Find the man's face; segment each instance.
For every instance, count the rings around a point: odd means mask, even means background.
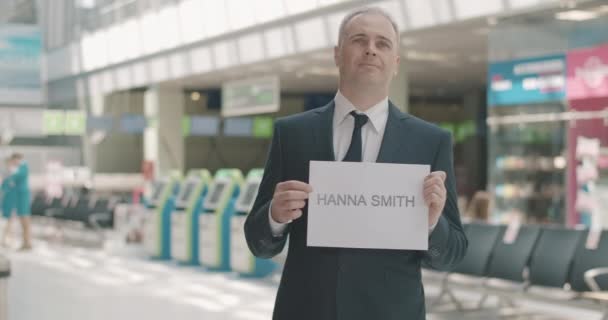
[[[371,13],[357,15],[346,24],[341,42],[334,50],[335,62],[339,69],[341,80],[346,83],[353,83],[373,85],[383,85],[388,87],[392,78],[397,72],[400,60],[397,45],[397,37],[391,23],[382,15]]]

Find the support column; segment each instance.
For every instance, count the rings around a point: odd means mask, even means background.
[[[83,154],[84,165],[91,169],[91,174],[93,175],[98,171],[97,160],[97,145],[99,137],[93,136],[93,133],[85,132],[82,138]],[[90,105],[90,114],[94,116],[99,116],[103,115],[105,102],[104,101],[104,95],[100,93],[96,94],[92,94],[88,96]],[[78,92],[79,100],[78,98],[79,109],[83,110],[87,110],[86,103],[87,92],[84,88],[84,84],[79,81],[78,88]],[[101,133],[94,133],[95,135],[99,135]]]
[[[154,163],[154,175],[158,177],[168,174],[172,169],[184,173],[184,141],[182,133],[182,120],[184,112],[184,95],[182,89],[170,88],[164,88],[156,86],[146,90],[144,98],[144,114],[151,122],[146,130],[144,134],[144,160],[151,161]]]
[[[395,75],[392,81],[389,93],[389,98],[401,111],[405,112],[409,112],[409,82],[404,59],[402,59],[400,65],[397,75]]]

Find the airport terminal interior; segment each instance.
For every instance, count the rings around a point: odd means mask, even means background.
[[[426,319],[565,319],[608,320],[608,0],[21,0],[0,0],[0,173],[3,215],[0,219],[0,320],[129,319],[164,320],[168,319],[249,320],[271,319],[289,245],[273,258],[254,256],[245,238],[245,225],[261,186],[278,119],[323,107],[336,98],[340,73],[334,59],[342,18],[361,7],[377,7],[389,14],[396,25],[400,63],[390,85],[389,100],[402,111],[451,133],[457,206],[469,247],[461,261],[449,270],[438,271],[424,265],[417,272],[424,286]]]

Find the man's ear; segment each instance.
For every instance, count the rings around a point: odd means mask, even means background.
[[[396,69],[394,73],[394,77],[396,77],[398,75],[400,68],[400,56],[401,55],[397,54],[396,59]]]

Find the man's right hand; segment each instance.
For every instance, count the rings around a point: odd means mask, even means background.
[[[302,216],[302,210],[306,204],[306,199],[308,199],[309,195],[312,191],[312,187],[308,184],[300,181],[292,180],[279,183],[276,186],[272,201],[271,210],[271,216],[273,220],[279,223],[288,223]]]

